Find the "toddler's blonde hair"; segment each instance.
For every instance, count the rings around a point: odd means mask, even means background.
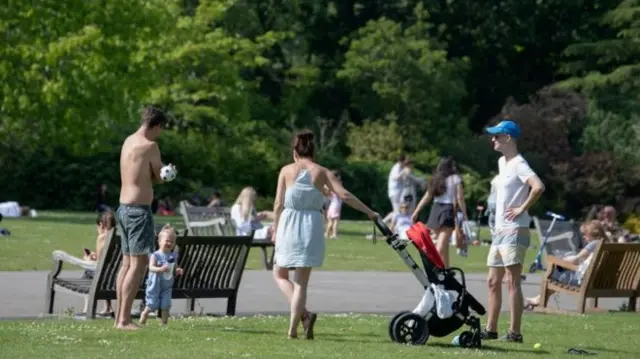
[[[167,233],[174,241],[177,237],[177,233],[174,227],[173,227],[169,224],[165,224],[162,228],[158,234],[158,240],[160,240],[162,234]]]

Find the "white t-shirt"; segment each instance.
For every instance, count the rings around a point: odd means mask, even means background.
[[[397,162],[392,168],[389,174],[388,181],[388,196],[391,197],[398,195],[402,190],[403,187],[402,182],[396,179],[399,175],[401,173],[402,169],[400,162]]]
[[[412,225],[411,215],[407,213],[406,214],[396,213],[393,218],[395,222],[397,233],[399,234],[399,238],[403,239],[407,238],[406,233],[406,232]]]
[[[488,205],[491,207],[491,206],[495,208],[496,198],[496,181],[499,175],[496,175],[491,181],[490,192],[489,196],[487,200]]]
[[[525,182],[530,178],[536,175],[527,162],[521,155],[517,155],[507,163],[503,155],[498,161],[499,173],[495,180],[496,194],[496,201],[495,228],[528,228],[531,220],[527,211],[523,213],[513,221],[510,221],[505,218],[505,212],[507,209],[521,206],[526,201],[531,187]]]
[[[445,181],[446,181],[446,192],[441,195],[434,198],[434,202],[444,204],[454,204],[454,197],[456,189],[456,186],[462,182],[462,180],[460,176],[456,174],[447,177]]]
[[[242,216],[241,208],[241,204],[234,204],[231,208],[231,218],[236,229],[236,234],[239,236],[243,236],[250,235],[251,231],[259,229],[264,227],[260,223],[256,221],[252,221],[253,217],[255,214],[255,209],[253,209],[249,215],[249,218],[245,220]]]

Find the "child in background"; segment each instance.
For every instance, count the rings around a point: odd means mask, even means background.
[[[463,238],[457,238],[455,230],[452,232],[450,240],[451,244],[457,246],[457,251],[456,249],[457,254],[463,257],[468,257],[468,239],[471,235],[468,230],[468,226],[465,226],[466,221],[464,221],[464,215],[462,211],[458,211],[457,216],[457,220],[462,231]]]
[[[90,251],[88,248],[84,248],[84,253],[83,260],[97,262],[100,258],[103,249],[105,244],[107,233],[115,228],[116,224],[115,213],[110,209],[106,209],[97,215],[96,224],[96,230],[97,232],[95,252]],[[110,300],[105,300],[105,306],[102,312],[98,313],[98,316],[112,316],[114,315]],[[85,270],[81,279],[93,279],[96,271],[90,270]],[[85,305],[84,312],[88,313],[88,298],[85,298]]]
[[[327,211],[327,224],[326,228],[325,237],[329,237],[331,239],[335,239],[337,236],[337,232],[340,215],[341,211],[342,201],[335,192],[330,192],[330,202]],[[339,172],[334,170],[333,173],[339,181],[341,178]]]
[[[562,283],[569,285],[577,286],[581,285],[582,280],[589,266],[598,243],[603,242],[610,242],[606,234],[602,223],[598,220],[593,220],[582,225],[580,228],[581,233],[587,244],[578,254],[567,256],[562,259],[578,266],[576,271],[569,270],[559,271],[556,269],[552,274],[552,278]],[[525,299],[525,309],[531,309],[540,304],[540,295]]]
[[[178,253],[174,252],[175,243],[177,235],[175,229],[168,224],[163,227],[158,236],[159,249],[150,256],[149,265],[149,273],[147,281],[145,301],[146,306],[140,317],[140,324],[145,325],[150,311],[160,309],[161,321],[162,324],[167,324],[171,305],[172,290],[174,282],[174,272],[176,276],[183,275],[183,269],[177,267],[178,257]]]
[[[391,229],[394,232],[398,233],[399,239],[408,239],[406,232],[412,225],[411,211],[410,213],[409,203],[403,201],[398,208],[398,212],[393,214]]]

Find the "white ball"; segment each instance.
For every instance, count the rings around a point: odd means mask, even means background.
[[[165,166],[161,168],[160,175],[161,179],[166,182],[170,182],[176,178],[177,172],[173,166],[171,165],[165,165]]]

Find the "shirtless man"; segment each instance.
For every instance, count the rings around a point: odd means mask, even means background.
[[[120,162],[121,180],[120,205],[117,211],[117,221],[122,237],[122,247],[123,259],[116,283],[117,309],[115,327],[119,329],[138,329],[139,327],[132,322],[131,313],[133,302],[145,273],[148,261],[148,255],[154,251],[155,235],[154,223],[151,205],[153,198],[153,182],[161,183],[160,171],[163,166],[159,148],[155,141],[160,134],[167,119],[161,110],[151,107],[146,107],[142,115],[142,123],[139,129],[125,140],[122,147]]]

